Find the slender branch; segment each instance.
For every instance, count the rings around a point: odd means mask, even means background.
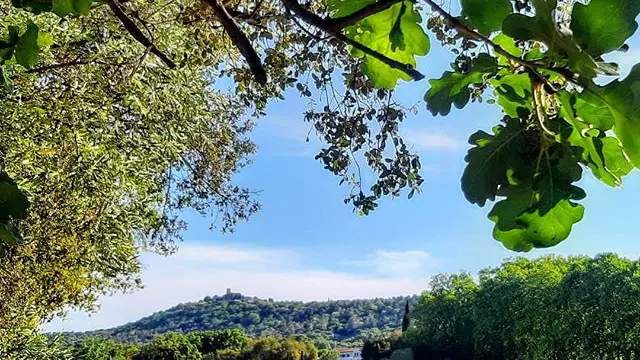
[[[369,16],[374,15],[387,9],[394,5],[405,0],[380,0],[370,4],[351,14],[342,17],[334,18],[325,18],[324,21],[328,24],[326,25],[333,28],[336,30],[340,30],[353,25]]]
[[[553,68],[532,62],[527,61],[510,53],[487,37],[481,34],[469,27],[453,16],[432,0],[422,0],[426,3],[436,12],[446,19],[459,32],[467,35],[477,40],[482,42],[491,48],[494,52],[503,56],[513,62],[522,66],[544,83],[554,88],[553,84],[549,83],[549,80],[538,72],[538,69],[543,69],[555,72],[563,76],[569,81],[578,85],[581,85],[578,76],[574,73],[567,69]]]
[[[390,67],[401,71],[405,73],[415,80],[420,80],[425,77],[410,65],[399,62],[384,55],[360,43],[349,38],[342,33],[340,28],[333,27],[330,21],[322,18],[306,9],[296,0],[282,0],[285,7],[300,19],[309,24],[324,31],[340,41],[347,44],[384,63]]]
[[[140,43],[152,53],[165,63],[170,68],[175,68],[176,64],[166,55],[157,48],[147,36],[145,36],[132,19],[128,17],[117,0],[106,0],[111,9],[131,36]]]
[[[234,19],[229,13],[221,0],[203,0],[212,7],[222,25],[234,44],[246,60],[256,80],[261,84],[266,84],[267,80],[267,75],[260,58],[253,47],[250,41],[242,31]]]
[[[453,16],[432,0],[422,0],[425,2],[436,12],[449,21],[456,30],[484,43],[494,50],[497,53],[506,57],[510,60],[527,67],[532,65],[528,62],[517,57],[511,54],[495,43],[487,37],[481,34],[469,27]]]
[[[418,81],[424,79],[424,75],[418,71],[412,66],[395,60],[387,57],[384,55],[358,42],[353,40],[342,34],[337,34],[339,35],[334,35],[337,39],[361,51],[366,54],[375,58],[386,64],[392,68],[399,70],[405,73],[410,76],[413,80]]]

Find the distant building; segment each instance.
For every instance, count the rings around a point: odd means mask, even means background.
[[[360,349],[352,348],[338,348],[337,350],[339,354],[341,360],[361,360],[362,358]]]
[[[223,299],[230,300],[239,300],[243,298],[242,294],[233,292],[231,288],[227,288],[226,291],[226,292],[222,297]]]

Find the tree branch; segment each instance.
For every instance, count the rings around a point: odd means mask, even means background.
[[[133,20],[128,17],[117,0],[106,0],[109,6],[119,20],[132,37],[140,43],[152,53],[165,63],[168,67],[172,69],[176,67],[176,64],[166,55],[157,48],[148,37],[144,35],[142,31],[137,26]]]
[[[349,45],[382,62],[390,67],[401,71],[407,74],[413,79],[417,81],[423,79],[424,75],[419,72],[410,65],[399,62],[384,55],[362,44],[347,37],[341,32],[342,28],[338,28],[331,24],[331,20],[324,19],[306,9],[296,0],[282,0],[284,6],[296,16],[305,22],[328,33],[338,40]],[[391,1],[381,0],[388,8]],[[381,6],[377,8],[378,12],[384,10]],[[373,10],[367,10],[371,15]],[[362,16],[367,17],[362,14],[357,16]]]
[[[203,0],[212,7],[222,25],[234,44],[246,60],[254,76],[259,83],[264,85],[267,81],[267,75],[260,58],[249,40],[239,27],[237,23],[224,6],[222,0]]]
[[[369,16],[374,15],[387,9],[394,5],[405,0],[379,0],[374,3],[370,4],[355,12],[349,15],[337,18],[325,18],[324,21],[328,24],[326,25],[333,28],[336,30],[340,30],[353,25]]]
[[[566,69],[550,68],[542,65],[527,61],[510,53],[487,37],[481,34],[469,27],[453,16],[432,0],[422,0],[426,3],[436,12],[450,22],[453,27],[459,32],[484,43],[492,49],[497,54],[499,54],[505,57],[511,61],[520,65],[527,69],[536,77],[544,83],[548,84],[553,87],[553,85],[549,84],[549,80],[543,76],[538,71],[538,69],[543,69],[553,71],[565,77],[567,80],[580,85],[576,74]]]

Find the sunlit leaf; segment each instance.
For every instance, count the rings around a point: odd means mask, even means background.
[[[535,7],[536,13],[534,17],[518,14],[511,14],[504,20],[503,27],[503,32],[507,35],[518,40],[534,40],[543,42],[548,48],[547,55],[552,59],[559,62],[566,61],[570,69],[586,77],[591,78],[595,77],[598,73],[603,71],[589,54],[581,50],[579,46],[568,36],[560,32],[557,27],[553,15],[557,5],[557,0],[531,0]]]
[[[71,14],[81,14],[86,15],[89,11],[93,0],[53,0],[53,6],[52,11],[60,16],[65,16]]]
[[[584,92],[589,96],[586,98],[592,102],[591,108],[596,107],[602,111],[597,114],[602,118],[606,118],[608,114],[614,123],[613,131],[621,142],[625,152],[628,155],[635,167],[640,167],[640,65],[636,65],[632,70],[628,77],[622,81],[614,81],[605,86],[591,86]],[[608,108],[608,112],[602,110]]]
[[[497,203],[489,214],[489,218],[495,223],[494,237],[508,248],[517,251],[528,251],[534,248],[543,248],[556,245],[568,237],[574,224],[580,221],[584,214],[584,207],[575,202],[586,196],[583,190],[572,184],[581,178],[581,168],[571,156],[571,151],[558,145],[546,151],[543,155],[540,168],[535,178],[519,184],[505,187],[500,195],[506,198]],[[550,155],[549,150],[554,150],[556,154]]]
[[[462,10],[462,15],[467,24],[476,29],[480,32],[486,35],[501,29],[503,21],[507,16],[513,12],[513,8],[510,0],[493,0],[489,6],[486,0],[461,0]]]
[[[633,168],[632,164],[628,161],[618,140],[612,137],[608,137],[605,133],[597,129],[591,129],[588,124],[575,117],[573,107],[574,100],[568,92],[564,91],[558,94],[558,98],[561,104],[561,114],[569,126],[563,127],[563,138],[572,146],[581,149],[580,154],[583,160],[591,170],[594,176],[610,186],[619,186],[622,182],[622,177],[628,174]]]
[[[508,73],[497,76],[489,81],[494,87],[496,95],[498,99],[498,103],[502,108],[504,113],[510,117],[517,118],[522,110],[530,110],[532,107],[532,86],[530,77],[526,74],[515,74]]]
[[[440,79],[433,79],[429,81],[431,86],[424,97],[428,109],[434,115],[440,115],[444,116],[448,115],[453,104],[460,109],[469,102],[471,94],[469,86],[484,83],[486,77],[495,75],[498,70],[498,64],[496,59],[487,54],[483,53],[476,58],[469,72],[465,73],[457,72],[445,72]]]
[[[573,9],[572,14],[571,29],[575,40],[582,48],[590,54],[595,57],[602,55],[620,48],[630,36],[634,34],[638,28],[638,24],[635,20],[640,13],[640,1],[630,0],[591,0],[588,4],[576,3]]]
[[[393,5],[388,9],[368,17],[346,30],[346,35],[356,41],[389,58],[414,67],[416,66],[416,56],[426,55],[430,49],[430,40],[421,26],[422,20],[421,16],[414,8],[414,4],[408,1]],[[373,83],[375,87],[389,89],[393,89],[399,79],[410,80],[407,74],[399,70],[393,69],[381,61],[371,56],[356,50],[351,50],[354,57],[363,59],[362,70]]]

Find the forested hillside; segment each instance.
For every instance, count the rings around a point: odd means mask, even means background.
[[[221,296],[207,297],[197,302],[181,304],[169,309],[116,328],[83,333],[65,334],[69,338],[92,336],[106,336],[121,342],[146,342],[161,334],[174,331],[187,333],[196,330],[216,330],[236,328],[243,328],[249,335],[256,336],[304,334],[308,336],[321,335],[338,341],[356,337],[366,330],[374,330],[381,331],[397,329],[401,326],[406,300],[413,304],[419,297],[397,297],[386,299],[348,300],[313,302],[273,301],[244,296],[234,293]]]

